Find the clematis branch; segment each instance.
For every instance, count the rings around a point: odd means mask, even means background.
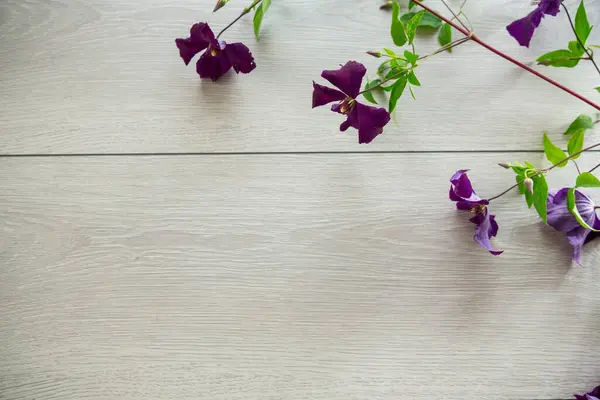
[[[488,44],[482,40],[471,31],[462,27],[421,2],[421,0],[411,0],[417,5],[434,15],[445,22],[464,35],[469,36],[472,40],[488,50],[505,59],[525,70],[533,74],[551,84],[575,97],[600,111],[600,105],[592,101],[572,90],[537,71],[508,55]]]
[[[600,143],[595,144],[587,147],[578,152],[572,154],[553,165],[547,168],[539,170],[527,178],[532,178],[536,176],[550,171],[555,168],[562,163],[571,159],[577,156],[582,153],[597,147],[600,147]],[[517,187],[524,182],[524,180],[519,182],[508,188],[508,189],[497,195],[488,199],[488,203],[506,194]],[[591,172],[600,166],[599,164],[588,172]]]
[[[577,40],[584,50],[585,52],[588,56],[588,58],[582,58],[585,59],[589,59],[593,64],[595,68],[598,72],[600,75],[600,69],[593,57],[593,54],[588,50],[583,42],[578,35],[574,24],[570,14],[567,7],[566,7],[564,3],[560,3],[563,8],[566,14],[574,34]]]
[[[216,39],[217,39],[228,29],[238,21],[245,15],[249,13],[255,6],[259,4],[262,0],[255,0],[251,5],[244,8],[240,15],[224,28],[217,34]]]

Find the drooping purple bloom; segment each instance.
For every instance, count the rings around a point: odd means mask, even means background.
[[[359,143],[370,143],[375,137],[383,132],[383,127],[390,121],[390,116],[386,109],[368,106],[358,102],[355,98],[359,95],[363,77],[367,71],[363,64],[353,61],[349,61],[338,70],[326,70],[320,75],[340,90],[317,84],[313,80],[313,93],[312,104],[313,108],[333,102],[338,102],[331,107],[331,111],[346,115],[347,119],[340,126],[340,131],[346,131],[350,126],[358,130]]]
[[[576,400],[600,400],[600,386],[598,386],[590,392],[580,395],[576,394],[574,395]]]
[[[224,74],[233,67],[236,73],[250,73],[256,66],[253,56],[247,47],[241,43],[229,43],[216,39],[212,31],[207,23],[195,23],[190,30],[190,37],[186,38],[179,38],[175,40],[182,59],[187,66],[192,58],[201,51],[206,50],[200,57],[196,64],[196,70],[201,78],[209,78],[216,81]]]
[[[561,0],[538,0],[537,8],[531,12],[525,17],[515,21],[508,25],[507,28],[508,32],[518,41],[521,46],[529,47],[529,45],[535,30],[540,24],[542,19],[546,15],[556,16],[560,10]]]
[[[450,200],[455,201],[457,209],[462,210],[471,211],[473,217],[469,220],[476,225],[474,240],[493,255],[500,255],[504,250],[494,250],[491,243],[491,238],[496,236],[498,232],[498,225],[495,220],[495,216],[488,213],[488,200],[482,199],[476,194],[467,175],[467,170],[459,170],[450,179],[451,185],[449,195]]]
[[[561,232],[566,233],[569,241],[573,248],[573,259],[577,264],[581,264],[581,250],[584,244],[599,236],[597,233],[580,225],[577,220],[568,209],[567,204],[567,197],[569,188],[564,188],[559,190],[553,190],[549,192],[547,202],[547,221],[548,225]],[[595,229],[600,229],[600,219],[596,214],[594,201],[581,191],[575,190],[575,201],[577,209],[583,220],[591,227]]]

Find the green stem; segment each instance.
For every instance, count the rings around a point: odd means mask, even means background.
[[[216,39],[217,39],[228,29],[238,21],[245,15],[249,13],[255,6],[259,4],[262,0],[256,0],[249,6],[244,8],[241,14],[230,23],[217,34]]]
[[[587,147],[578,152],[572,154],[555,164],[545,169],[539,170],[528,178],[532,178],[536,176],[550,171],[555,168],[559,165],[582,153],[592,149],[600,146],[600,142],[595,144]],[[495,196],[488,199],[488,203],[506,194],[524,182],[524,180],[522,180],[507,189],[501,193]],[[600,165],[593,168],[592,171]]]
[[[572,29],[575,36],[578,42],[582,47],[587,55],[588,55],[589,59],[593,64],[599,74],[600,74],[600,69],[593,57],[593,54],[588,50],[583,42],[578,35],[574,24],[570,14],[567,7],[561,1],[561,6],[562,6],[567,16]]]
[[[471,38],[469,37],[465,37],[467,38],[462,38],[454,41],[442,47],[430,54],[420,57],[419,60],[423,60],[424,59],[443,52],[458,46],[469,41]]]

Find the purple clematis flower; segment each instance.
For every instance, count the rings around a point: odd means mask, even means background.
[[[321,75],[339,90],[317,84],[313,80],[313,93],[312,104],[313,108],[337,101],[331,108],[332,111],[346,115],[347,119],[340,126],[340,131],[346,131],[350,126],[358,130],[359,143],[370,143],[375,137],[383,132],[383,127],[390,121],[390,116],[386,109],[364,105],[355,100],[360,93],[361,84],[366,71],[364,65],[355,61],[349,61],[338,70],[324,70]]]
[[[256,66],[253,56],[247,47],[241,43],[232,43],[228,44],[215,38],[214,34],[207,23],[195,23],[190,30],[190,37],[186,38],[179,38],[175,40],[182,59],[187,66],[192,58],[201,51],[206,50],[200,57],[196,64],[196,69],[201,78],[209,78],[216,81],[224,74],[233,67],[236,73],[250,73]]]
[[[498,232],[498,225],[495,220],[495,216],[489,213],[487,207],[489,203],[488,200],[482,199],[476,194],[467,175],[467,170],[459,170],[450,179],[451,185],[449,195],[450,200],[455,201],[457,209],[471,211],[473,217],[469,220],[476,225],[474,240],[483,247],[487,249],[492,255],[500,255],[504,250],[494,250],[491,243],[491,237],[495,237]]]
[[[574,395],[576,400],[600,400],[600,386],[597,386],[595,389],[590,392],[580,395],[576,394]]]
[[[573,247],[573,260],[580,265],[581,250],[584,244],[599,236],[597,233],[581,226],[577,220],[567,208],[567,197],[569,188],[564,188],[559,190],[553,190],[549,192],[547,202],[547,219],[548,225],[561,232],[566,233],[569,241]],[[600,229],[600,218],[596,215],[595,206],[591,198],[579,190],[575,190],[575,200],[577,209],[582,218],[587,224],[595,229]]]
[[[515,21],[508,25],[507,28],[508,32],[518,41],[521,46],[529,47],[529,45],[535,30],[540,24],[542,19],[546,15],[556,16],[560,10],[561,0],[539,0],[535,2],[538,3],[537,8],[523,18]]]

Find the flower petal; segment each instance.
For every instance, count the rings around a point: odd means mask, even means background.
[[[547,202],[547,221],[548,225],[561,232],[569,232],[581,226],[577,220],[567,208],[567,197],[569,188],[563,188],[558,191],[554,190],[549,192]],[[593,200],[577,189],[575,192],[576,206],[583,220],[590,226],[594,223],[596,217]]]
[[[356,98],[361,88],[362,79],[366,72],[366,69],[364,65],[355,61],[349,61],[338,70],[324,70],[321,75],[324,78],[343,92],[349,97]]]
[[[196,65],[196,69],[201,78],[209,78],[213,81],[216,81],[231,68],[231,64],[229,58],[221,50],[217,56],[212,56],[208,50],[200,57]]]
[[[451,184],[454,185],[454,194],[462,199],[467,199],[471,197],[474,192],[470,180],[466,174],[468,170],[458,170],[450,179]]]
[[[542,10],[539,7],[524,18],[517,20],[508,25],[507,28],[509,34],[515,38],[521,46],[529,47],[530,42],[534,33],[535,29],[539,26],[544,14]]]
[[[573,247],[573,259],[577,264],[581,265],[581,250],[585,242],[587,237],[591,231],[591,230],[585,228],[580,226],[567,233],[567,237],[569,242]]]
[[[226,44],[224,51],[229,58],[231,64],[236,72],[237,73],[248,73],[255,69],[256,65],[253,57],[248,47],[243,44],[244,43],[236,43]]]
[[[548,15],[555,16],[559,13],[560,10],[561,0],[541,0],[541,1],[538,7],[543,11],[543,13]]]
[[[214,35],[207,23],[195,23],[190,30],[190,37],[186,38],[177,38],[175,41],[180,53],[180,56],[184,61],[187,66],[192,58],[201,51],[207,48],[210,43],[214,40]]]
[[[358,116],[358,135],[359,143],[369,143],[377,136],[383,132],[383,127],[390,121],[390,115],[386,109],[369,106],[356,102],[355,106],[355,110],[357,110]]]
[[[600,386],[597,386],[595,389],[590,392],[586,393],[582,395],[575,394],[574,397],[575,395],[576,400],[594,400],[600,397]]]
[[[476,224],[477,224],[474,237],[474,240],[479,244],[486,249],[493,255],[499,255],[503,253],[503,250],[494,250],[491,243],[491,237],[495,237],[498,232],[498,225],[495,220],[495,216],[490,214],[487,212],[484,214],[478,214],[469,220]]]
[[[347,96],[343,93],[337,90],[318,84],[313,81],[313,85],[312,108],[324,105],[330,103],[334,101],[340,101],[344,100]]]

